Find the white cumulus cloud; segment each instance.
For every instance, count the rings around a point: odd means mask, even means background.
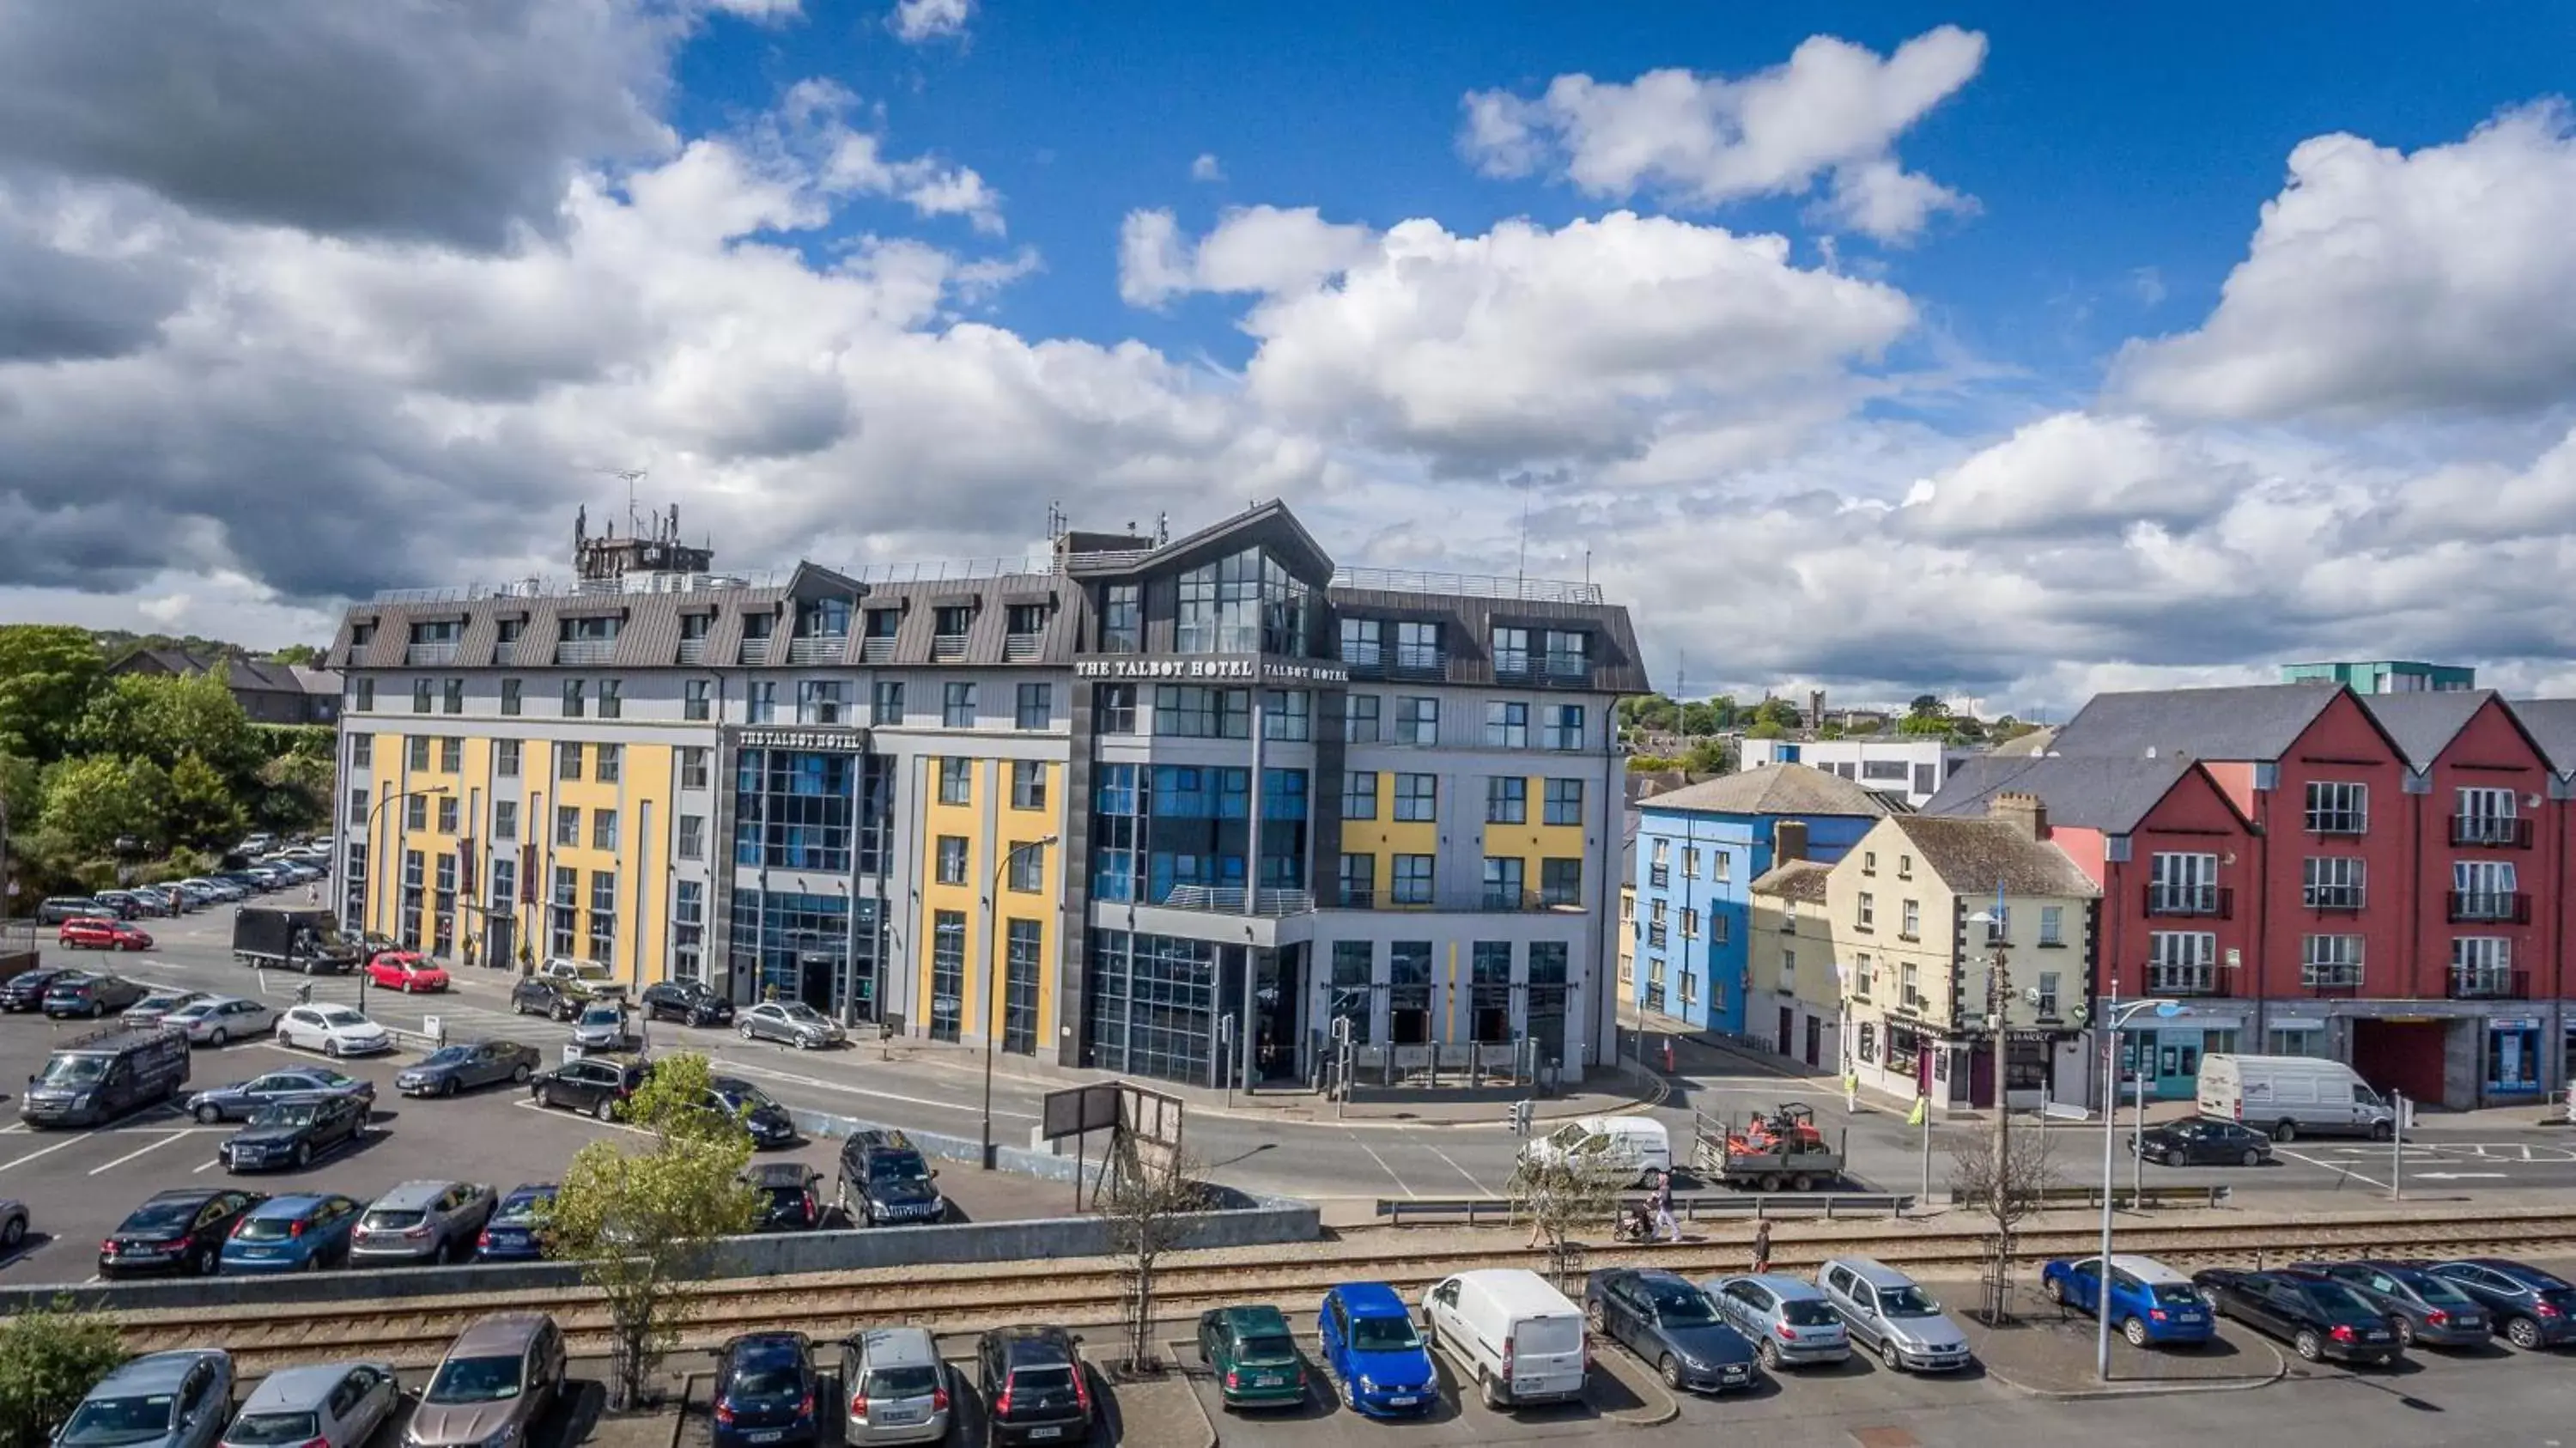
[[[943,38],[963,38],[974,10],[974,0],[899,0],[887,17],[888,27],[906,44],[920,44]]]
[[[1166,210],[1131,212],[1122,225],[1120,292],[1131,305],[1154,307],[1186,291],[1269,294],[1309,287],[1362,261],[1375,242],[1366,226],[1329,223],[1313,208],[1281,208],[1264,205],[1227,210],[1215,228],[1193,245],[1182,241],[1175,218]]]

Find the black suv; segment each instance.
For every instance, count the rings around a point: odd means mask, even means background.
[[[674,1020],[690,1026],[704,1026],[730,1023],[734,1014],[733,1005],[702,982],[693,980],[661,981],[645,988],[640,997],[641,1006],[648,1020]]]
[[[560,1022],[569,1022],[578,1015],[584,1003],[560,982],[544,976],[530,976],[520,980],[511,992],[510,1003],[514,1014],[542,1014]]]
[[[641,1062],[604,1057],[579,1058],[535,1076],[530,1085],[531,1098],[541,1106],[587,1112],[603,1122],[614,1120],[626,1101],[648,1076],[650,1067]]]
[[[1092,1403],[1086,1370],[1076,1350],[1079,1339],[1057,1326],[1020,1326],[988,1330],[978,1338],[977,1384],[987,1411],[989,1440],[996,1445],[1021,1445],[1037,1440],[1074,1444],[1086,1443],[1091,1429]]]
[[[899,1130],[872,1130],[856,1133],[844,1142],[839,1158],[835,1197],[852,1226],[920,1225],[938,1222],[947,1215],[947,1203],[933,1183],[937,1174],[917,1147]]]

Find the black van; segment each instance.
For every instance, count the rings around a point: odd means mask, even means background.
[[[117,1027],[84,1036],[56,1049],[39,1072],[31,1075],[20,1105],[20,1117],[32,1127],[95,1126],[147,1105],[176,1098],[189,1078],[190,1052],[186,1034],[177,1030],[139,1030]]]

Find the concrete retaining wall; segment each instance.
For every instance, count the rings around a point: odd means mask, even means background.
[[[1111,1224],[1097,1217],[1075,1217],[747,1236],[720,1241],[709,1275],[719,1278],[826,1272],[932,1263],[994,1262],[1111,1255]],[[534,1263],[411,1269],[372,1269],[270,1277],[241,1276],[69,1286],[43,1285],[0,1290],[0,1315],[67,1297],[78,1305],[114,1312],[275,1304],[544,1291],[580,1285],[582,1271],[576,1264]],[[1186,1249],[1313,1241],[1320,1236],[1320,1215],[1313,1203],[1232,1195],[1226,1207],[1199,1215],[1178,1245]],[[1000,1168],[1071,1183],[1074,1161],[1006,1147],[999,1152]],[[980,1142],[907,1131],[926,1154],[953,1161],[980,1161]],[[877,1124],[819,1113],[791,1112],[800,1130],[817,1137],[842,1137]]]

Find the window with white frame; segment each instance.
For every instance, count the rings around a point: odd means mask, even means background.
[[[2509,861],[2459,861],[2453,863],[2451,913],[2454,920],[2512,920],[2520,913],[2515,866]]]
[[[1874,893],[1865,891],[1857,893],[1856,906],[1856,922],[1859,929],[1866,930],[1874,929]]]
[[[683,814],[678,816],[677,842],[675,851],[677,858],[684,860],[699,860],[704,858],[705,818],[699,815]]]
[[[2359,857],[2324,856],[2306,858],[2303,863],[2303,904],[2311,910],[2361,910],[2365,902],[2365,861]]]
[[[2489,936],[2454,937],[2452,945],[2453,994],[2465,998],[2499,998],[2514,994],[2511,981],[2511,942],[2507,937]]]
[[[2153,995],[2193,994],[2206,995],[2216,991],[2216,938],[2214,932],[2156,931],[2149,934],[2147,991]]]
[[[2045,947],[2063,946],[2063,907],[2051,905],[2040,907],[2038,945]]]
[[[2357,934],[2310,934],[2303,937],[2302,985],[2318,989],[2358,989],[2363,967],[2364,937]]]
[[[1920,929],[1920,902],[1911,898],[1902,900],[1901,907],[1900,936],[1907,939],[1915,939],[1919,937]]]
[[[2360,782],[2310,781],[2305,790],[2305,828],[2311,834],[2356,835],[2366,832],[2368,817],[2368,785]]]
[[[2517,816],[2518,798],[2514,789],[2492,787],[2465,787],[2458,790],[2458,811],[2454,821],[2453,840],[2455,844],[2471,846],[2511,846],[2523,841]]]

